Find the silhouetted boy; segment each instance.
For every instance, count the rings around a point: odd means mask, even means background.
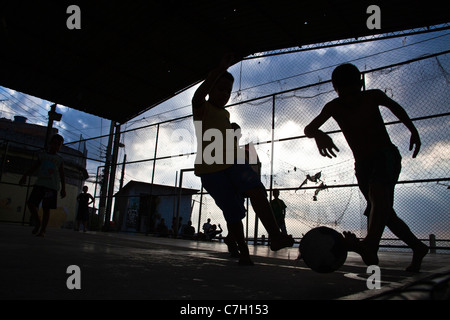
[[[245,241],[242,220],[245,216],[245,208],[243,204],[243,194],[249,197],[256,215],[260,218],[271,239],[271,249],[276,250],[292,246],[294,242],[292,237],[282,234],[277,225],[267,198],[265,188],[261,182],[259,176],[248,163],[237,162],[238,147],[233,136],[234,132],[229,119],[229,112],[224,108],[230,97],[234,80],[233,76],[226,71],[232,62],[232,55],[226,55],[217,67],[210,72],[206,79],[197,89],[192,99],[193,113],[198,144],[197,148],[197,158],[195,162],[195,174],[200,177],[203,186],[213,198],[218,207],[222,210],[230,234],[238,244],[240,255],[239,263],[245,265],[253,264],[249,255],[248,247]],[[209,135],[220,133],[215,139],[222,140],[222,144]],[[211,150],[214,145],[218,148]]]
[[[50,214],[50,209],[57,209],[57,191],[61,188],[60,194],[62,199],[66,196],[65,185],[64,165],[63,160],[57,153],[60,149],[64,141],[62,136],[56,134],[50,139],[48,151],[47,150],[38,154],[38,160],[29,170],[25,172],[19,182],[20,186],[26,183],[26,177],[31,175],[37,170],[37,179],[27,203],[33,219],[35,223],[35,227],[31,233],[44,237]],[[38,215],[38,207],[42,201],[43,214],[42,223]]]
[[[276,189],[274,191],[273,189],[273,194],[274,198],[272,199],[270,203],[276,220],[278,225],[279,226],[282,233],[287,234],[286,223],[285,224],[286,209],[287,207],[283,200],[279,199],[280,190]]]
[[[93,196],[89,193],[88,192],[88,186],[83,186],[82,191],[84,191],[77,196],[78,206],[78,210],[76,218],[76,226],[75,231],[78,231],[80,227],[80,223],[84,224],[83,225],[83,232],[86,232],[87,225],[89,220],[89,205],[93,203],[95,200]]]
[[[428,247],[419,240],[411,231],[404,221],[397,216],[393,208],[394,191],[401,169],[401,156],[396,146],[392,144],[386,129],[379,109],[380,105],[388,108],[409,130],[411,134],[409,150],[414,149],[413,158],[417,157],[421,144],[418,132],[404,109],[397,103],[380,90],[373,90],[361,91],[363,82],[359,71],[353,64],[344,64],[337,67],[332,74],[332,84],[339,97],[326,104],[321,112],[305,129],[305,135],[311,138],[315,138],[320,154],[329,158],[337,157],[333,150],[339,151],[330,137],[319,129],[331,116],[339,125],[353,153],[355,161],[355,172],[359,187],[368,203],[365,214],[368,218],[368,234],[361,242],[357,241],[356,236],[348,232],[344,232],[350,249],[359,253],[367,265],[374,265],[379,263],[377,254],[381,238],[386,225],[399,238],[405,242],[413,251],[413,257],[411,265],[407,269],[408,271],[419,272],[423,257],[428,253]]]

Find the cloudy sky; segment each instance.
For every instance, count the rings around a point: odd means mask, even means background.
[[[229,105],[330,79],[333,68],[344,62],[354,63],[362,72],[450,49],[450,31],[444,31],[404,36],[391,39],[358,43],[271,56],[255,54],[228,69],[236,77]],[[258,143],[257,150],[263,164],[263,183],[273,169],[275,188],[295,188],[302,182],[306,174],[314,174],[313,170],[321,170],[328,184],[355,184],[352,156],[341,135],[333,136],[341,150],[338,158],[331,161],[319,156],[314,141],[303,139],[275,143],[274,152],[276,156],[271,167],[271,145],[263,142],[272,139],[271,126],[272,99],[270,97],[240,106],[230,106],[231,120],[242,125],[243,141]],[[449,112],[450,55],[446,54],[404,68],[396,67],[370,74],[366,78],[366,88],[380,88],[403,105],[411,117],[416,117]],[[394,143],[398,145],[404,159],[401,180],[449,177],[449,117],[436,120],[426,120],[416,123],[422,136],[423,144],[421,155],[412,163],[407,146],[409,139],[408,132],[396,125],[389,128]],[[126,153],[128,162],[153,158],[156,126],[138,130],[133,129],[192,114],[190,101],[197,85],[123,125],[122,141],[126,146],[120,149],[119,163]],[[276,101],[276,140],[303,135],[304,126],[316,116],[324,104],[337,96],[328,83],[314,88],[289,92],[278,97]],[[319,200],[340,197],[345,200],[337,207],[326,205],[326,201],[305,202],[313,196],[314,190],[284,192],[290,210],[287,216],[300,231],[299,221],[305,221],[310,218],[311,223],[303,223],[306,228],[321,221],[329,222],[334,220],[345,221],[347,205],[360,206],[360,194],[349,189],[337,195],[329,190],[320,191]],[[53,103],[0,86],[0,116],[11,120],[16,115],[26,116],[28,123],[46,125],[49,106]],[[75,110],[59,104],[57,111],[63,114],[62,120],[54,124],[67,142],[109,134],[110,121]],[[195,141],[192,120],[188,119],[161,125],[159,134],[158,157],[195,151]],[[401,188],[398,204],[406,207],[417,195],[433,212],[444,212],[447,231],[450,224],[448,208],[448,190],[443,186],[419,185]],[[158,162],[155,183],[174,185],[178,170],[192,167],[195,156],[184,156]],[[125,182],[132,180],[150,181],[152,169],[151,162],[136,162],[126,166]],[[107,137],[87,142],[88,156],[93,159],[104,160]],[[186,187],[199,188],[199,179],[192,175],[186,175]],[[88,164],[88,171],[93,178],[101,162],[90,160]],[[328,130],[337,130],[336,124],[331,121],[323,129]],[[393,116],[382,111],[386,121],[396,120]],[[210,215],[217,220],[222,218],[210,208]],[[430,223],[443,227],[439,219]],[[418,219],[422,219],[426,212],[418,212]],[[417,167],[423,172],[418,176]],[[118,169],[117,180],[121,176]]]

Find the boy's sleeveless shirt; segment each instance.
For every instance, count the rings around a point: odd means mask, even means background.
[[[201,117],[198,115],[194,114],[193,118],[195,123],[195,128],[197,139],[197,152],[194,169],[196,175],[221,171],[231,166],[234,163],[226,163],[227,146],[226,139],[226,130],[233,130],[231,126],[229,112],[224,108],[217,107],[206,101],[203,107],[203,116]],[[214,141],[202,141],[204,137],[205,132],[210,129],[217,129],[222,134],[222,147],[212,139]],[[211,153],[211,149],[213,146],[206,148],[214,142],[216,146],[220,146],[223,152],[223,156],[222,159],[211,164],[205,162],[205,157],[215,157],[215,150],[219,149],[219,147],[215,148]],[[233,158],[236,158],[236,151],[237,145],[233,140],[233,149],[229,151],[234,153]]]

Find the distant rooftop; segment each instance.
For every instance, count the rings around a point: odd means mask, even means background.
[[[114,196],[118,196],[126,194],[133,188],[137,188],[148,189],[153,188],[153,192],[160,194],[162,192],[168,195],[178,194],[180,191],[179,187],[165,185],[155,184],[148,183],[139,181],[131,180],[119,191]],[[181,188],[181,195],[190,195],[198,193],[199,190],[195,189],[185,188]]]

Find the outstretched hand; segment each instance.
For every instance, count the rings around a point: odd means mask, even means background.
[[[421,141],[418,133],[417,132],[413,132],[410,139],[410,144],[409,148],[410,152],[414,148],[413,156],[411,157],[415,158],[418,154],[420,150],[421,145]]]
[[[331,138],[326,134],[322,132],[321,132],[314,137],[318,148],[321,155],[328,158],[337,157],[333,150],[334,149],[338,152],[340,151],[339,150],[336,146]]]

